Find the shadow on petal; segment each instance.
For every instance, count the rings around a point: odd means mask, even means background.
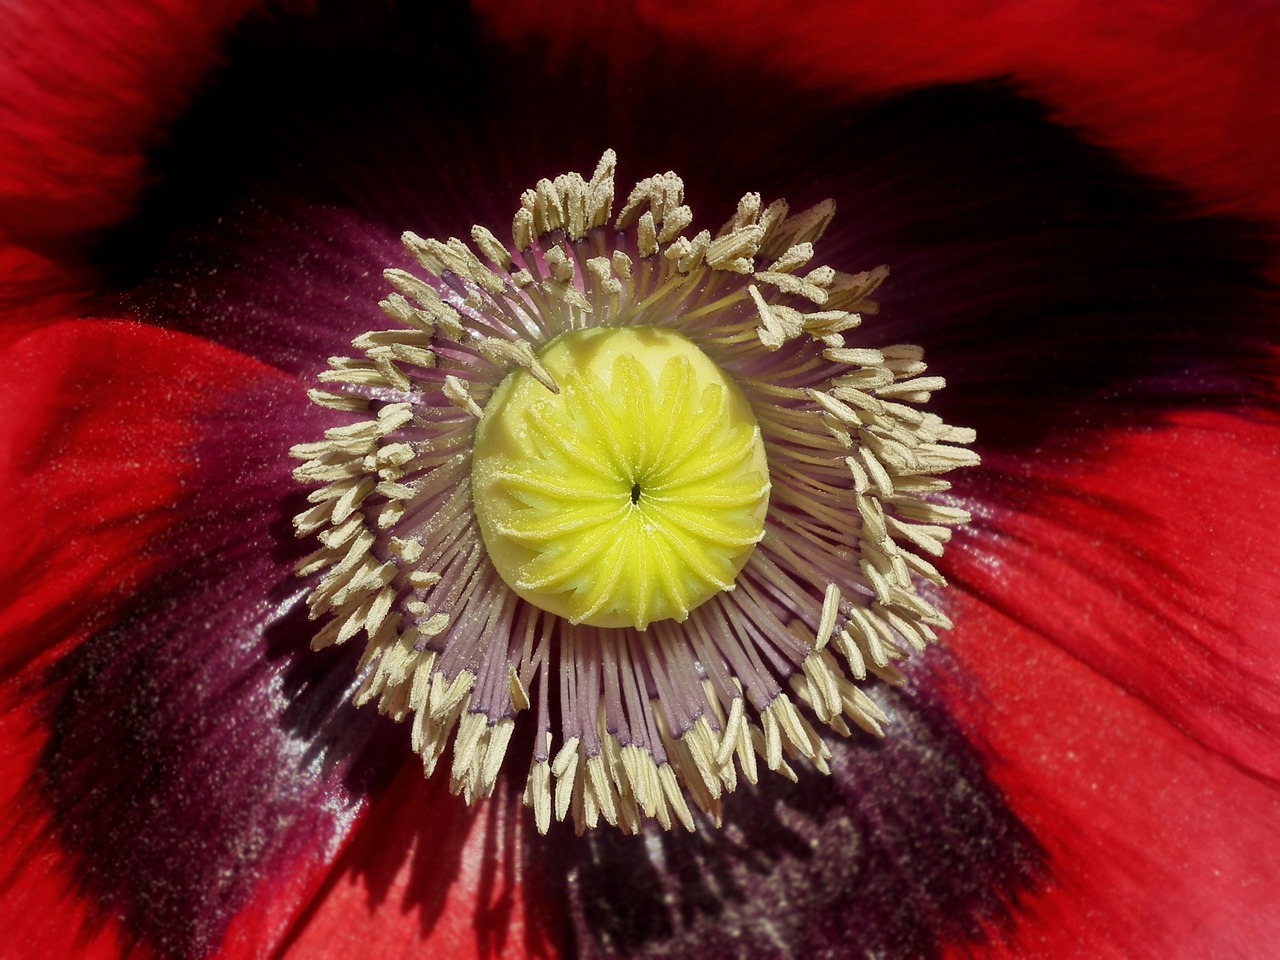
[[[974,751],[927,688],[892,689],[881,686],[875,696],[893,719],[893,735],[880,742],[863,735],[833,742],[832,777],[802,769],[798,786],[764,772],[759,787],[743,787],[725,800],[724,828],[693,833],[652,831],[634,838],[600,830],[577,839],[555,832],[534,848],[563,871],[562,896],[577,948],[583,957],[813,957],[941,956],[945,945],[981,942],[1010,921],[1012,906],[1046,875],[1039,846],[1006,805],[1003,795],[990,783]],[[937,657],[933,669],[946,669]]]

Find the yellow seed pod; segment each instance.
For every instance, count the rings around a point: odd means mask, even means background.
[[[487,403],[473,450],[472,484],[476,513],[488,555],[505,581],[526,601],[575,623],[643,629],[657,620],[685,620],[690,611],[719,592],[729,590],[763,534],[770,487],[766,455],[755,416],[743,394],[692,341],[658,326],[580,330],[558,337],[539,352],[539,360],[560,387],[555,394],[522,367],[507,376]]]

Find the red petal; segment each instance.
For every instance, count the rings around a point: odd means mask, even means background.
[[[38,702],[17,678],[8,680],[0,691],[0,738],[7,748],[0,754],[0,807],[6,827],[0,834],[0,930],[5,930],[5,954],[17,957],[74,957],[78,960],[117,960],[126,955],[140,959],[152,955],[149,948],[139,946],[117,917],[80,893],[84,867],[73,864],[52,839],[52,823],[36,787],[38,760],[48,738],[45,726],[30,708]],[[329,870],[334,851],[317,847],[293,862],[279,863],[261,885],[251,906],[236,917],[218,954],[220,960],[254,960],[270,955]],[[32,663],[31,677],[41,670],[48,656]]]
[[[0,241],[0,349],[19,339],[33,329],[77,313],[75,306],[85,278],[65,266],[24,248]]]
[[[254,0],[140,0],[108,5],[78,0],[62,3],[16,0],[0,7],[0,177],[0,346],[45,321],[88,293],[94,280],[80,258],[92,232],[128,216],[143,183],[147,149],[157,145],[161,125],[179,114],[192,88],[215,62],[224,33]]]
[[[443,776],[425,780],[417,763],[409,762],[387,794],[376,801],[334,872],[281,951],[287,958],[334,958],[369,955],[382,958],[447,957],[456,960],[487,957],[519,958],[554,956],[545,934],[546,916],[526,917],[527,864],[521,835],[529,826],[529,816],[504,789],[492,800],[471,809],[448,794]]]
[[[1236,764],[1280,783],[1280,657],[1274,625],[1280,621],[1280,542],[1274,535],[1280,500],[1274,467],[1280,460],[1280,431],[1275,423],[1201,411],[1176,415],[1166,428],[1115,433],[1083,449],[1065,440],[1000,476],[991,460],[984,466],[992,486],[978,495],[992,506],[978,521],[985,535],[964,539],[950,567],[965,585],[1007,614],[1069,652],[1118,687],[1143,700],[1198,741]]]
[[[282,375],[247,358],[192,337],[125,322],[70,321],[43,328],[10,347],[3,356],[10,375],[0,389],[8,415],[0,421],[0,489],[7,500],[0,512],[0,541],[11,546],[0,559],[0,666],[7,678],[0,687],[0,739],[8,746],[0,759],[0,892],[0,928],[22,956],[118,957],[125,953],[131,934],[84,893],[87,865],[70,861],[56,842],[38,763],[48,741],[49,719],[35,714],[47,668],[86,633],[99,627],[153,569],[148,550],[175,520],[189,484],[201,482],[193,454],[205,428],[200,419],[228,395]],[[226,957],[261,957],[274,948],[327,873],[336,851],[317,837],[317,846],[274,866],[227,936]]]
[[[1047,454],[1027,471],[1042,498],[1025,499],[1011,482],[1002,488],[1011,498],[987,534],[965,548],[955,563],[960,577],[980,600],[960,599],[952,648],[967,672],[979,680],[982,701],[961,690],[954,699],[992,749],[992,774],[1049,852],[1055,884],[1025,907],[1016,957],[1262,955],[1280,936],[1275,900],[1280,878],[1273,851],[1280,845],[1280,751],[1274,733],[1280,713],[1280,651],[1274,642],[1280,615],[1280,545],[1274,536],[1280,493],[1273,480],[1280,435],[1275,425],[1214,413],[1182,414],[1165,429],[1116,435],[1103,452],[1069,462]]]
[[[104,616],[150,571],[153,562],[144,549],[172,522],[172,511],[196,466],[190,452],[199,432],[194,418],[220,394],[239,389],[247,378],[276,375],[253,361],[195,338],[125,322],[69,321],[35,332],[4,351],[5,377],[0,390],[0,488],[0,596],[0,676],[22,665],[28,658],[76,632],[90,615]]]
[[[74,897],[73,874],[57,850],[41,842],[48,819],[39,815],[29,794],[32,773],[45,738],[37,732],[37,720],[22,706],[23,698],[11,680],[0,691],[0,740],[6,748],[0,752],[0,807],[5,825],[0,837],[0,929],[4,930],[4,951],[13,957],[75,957],[79,960],[115,960],[122,955],[125,939],[117,921],[98,917],[96,925],[89,924],[95,913],[92,904]]]
[[[284,955],[293,930],[333,873],[338,850],[321,848],[310,851],[296,862],[276,865],[276,869],[261,884],[249,906],[235,916],[228,927],[223,943],[216,953],[218,960],[260,960],[264,957],[280,958]],[[367,805],[359,815],[365,824],[369,824],[369,811]],[[358,950],[350,953],[336,952],[333,957],[365,955]],[[353,826],[347,837],[358,836],[359,826]]]
[[[59,3],[20,0],[4,4],[0,17],[0,125],[6,134],[0,153],[0,220],[14,238],[43,238],[105,226],[128,214],[143,175],[143,150],[156,142],[158,126],[178,113],[192,87],[216,59],[222,34],[251,4],[249,0],[133,0],[125,4],[104,5],[83,0]]]
[[[1179,180],[1238,210],[1280,214],[1280,183],[1273,173],[1280,165],[1280,21],[1272,4],[1239,5],[1196,0],[1159,4],[1065,3],[1034,0],[970,0],[951,4],[921,0],[891,4],[826,0],[803,4],[780,4],[767,0],[713,0],[693,5],[636,0],[640,18],[663,34],[708,47],[722,72],[734,59],[756,70],[773,70],[797,84],[865,90],[1011,75],[1061,108],[1065,122],[1083,127],[1136,160],[1141,169]],[[621,56],[646,49],[628,15],[587,3],[482,1],[491,29],[509,37],[538,34],[566,50],[575,42],[606,43]]]

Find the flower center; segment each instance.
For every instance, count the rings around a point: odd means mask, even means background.
[[[656,326],[576,331],[557,338],[538,355],[561,389],[553,394],[526,369],[517,369],[494,391],[480,423],[473,452],[472,481],[475,507],[486,549],[502,579],[526,601],[577,624],[644,629],[655,620],[685,621],[690,611],[722,591],[729,591],[763,534],[770,484],[761,433],[747,400],[717,366],[687,338]]]
[[[944,381],[927,373],[921,347],[856,334],[886,268],[852,274],[814,263],[817,244],[835,212],[830,200],[798,212],[749,192],[719,230],[699,229],[674,172],[641,179],[614,215],[616,157],[607,150],[589,179],[570,172],[523,192],[507,243],[479,224],[466,241],[402,237],[421,274],[395,266],[383,274],[395,291],[379,304],[392,322],[351,341],[358,355],[333,357],[310,396],[334,416],[322,438],[292,448],[310,503],[294,524],[317,547],[297,567],[313,584],[306,600],[319,625],[312,646],[364,642],[352,700],[411,723],[410,741],[430,776],[447,760],[451,789],[469,801],[494,793],[506,756],[519,743],[528,749],[524,798],[540,831],[569,818],[580,831],[605,821],[633,834],[648,820],[696,829],[694,807],[718,823],[723,794],[757,778],[759,764],[795,780],[797,761],[828,771],[826,736],[879,731],[889,717],[860,685],[871,673],[895,682],[894,662],[932,642],[951,623],[937,603],[946,580],[932,562],[967,513],[939,474],[976,463],[973,431],[948,424],[924,407]]]

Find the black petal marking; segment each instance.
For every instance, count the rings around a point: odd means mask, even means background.
[[[892,734],[882,742],[863,737],[835,743],[831,778],[804,771],[797,786],[772,778],[727,800],[724,829],[689,835],[655,833],[630,838],[595,832],[582,838],[550,837],[547,854],[563,872],[562,894],[580,956],[596,958],[814,958],[818,960],[883,957],[935,958],[946,944],[981,941],[1008,918],[1012,904],[1042,875],[1041,850],[986,777],[976,754],[938,702],[919,689],[902,692],[881,688],[875,697],[893,718]]]

